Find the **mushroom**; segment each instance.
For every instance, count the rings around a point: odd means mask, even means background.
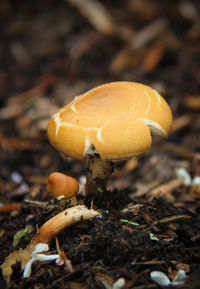
[[[77,204],[77,201],[75,196],[79,190],[79,184],[77,180],[72,177],[66,175],[58,172],[54,172],[50,174],[48,178],[47,191],[51,193],[53,197],[59,200],[60,206],[63,210],[64,209],[66,201],[70,201],[71,205],[73,206]]]
[[[149,149],[152,141],[151,134],[159,135],[164,137],[168,136],[172,123],[172,113],[167,103],[157,91],[145,85],[132,82],[120,81],[122,82],[113,82],[99,86],[77,97],[70,103],[54,114],[48,124],[47,129],[49,139],[52,145],[64,154],[79,160],[87,159],[88,169],[86,184],[86,193],[98,191],[103,191],[106,187],[106,180],[112,171],[112,162],[139,156]]]
[[[23,276],[27,278],[31,273],[31,267],[33,263],[37,261],[44,262],[50,260],[55,260],[63,257],[58,254],[50,255],[46,256],[43,252],[47,252],[49,249],[49,245],[54,238],[63,230],[68,227],[79,222],[91,219],[98,216],[101,217],[100,213],[92,209],[88,209],[85,205],[79,205],[74,207],[66,209],[53,217],[44,224],[42,226],[39,231],[35,236],[30,244],[31,250],[29,250],[29,255],[31,252],[30,260],[25,264],[24,269]]]
[[[62,252],[57,243],[58,254],[48,255],[44,254],[49,251],[49,246],[53,239],[64,229],[77,223],[91,219],[95,217],[100,217],[101,219],[101,214],[97,211],[90,209],[83,205],[79,205],[67,209],[54,216],[41,226],[38,232],[34,237],[29,245],[24,249],[15,250],[5,258],[4,262],[0,266],[3,275],[5,279],[9,282],[11,276],[13,271],[12,266],[18,262],[21,262],[21,269],[24,269],[23,276],[26,278],[30,276],[31,272],[31,267],[33,263],[37,261],[42,262],[57,260],[59,264],[62,259],[66,264],[64,265],[70,265],[68,259],[66,259]]]

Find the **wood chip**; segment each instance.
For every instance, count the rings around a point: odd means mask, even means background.
[[[189,96],[185,96],[183,100],[183,104],[189,108],[196,110],[199,110],[200,108],[200,95],[187,95]]]
[[[162,219],[158,221],[155,221],[153,224],[155,225],[159,223],[171,223],[176,222],[182,220],[190,219],[192,217],[188,215],[174,215],[176,216],[167,217]]]
[[[195,242],[200,239],[200,233],[190,238],[191,240],[191,241]]]
[[[173,132],[178,131],[183,128],[190,124],[193,118],[192,115],[186,114],[187,115],[182,115],[179,117],[175,119],[174,120],[172,125],[171,132]]]
[[[156,43],[152,43],[154,44],[150,47],[149,48],[142,62],[142,69],[146,72],[150,72],[154,70],[162,59],[166,51],[167,47],[167,45],[162,41],[157,41]]]
[[[189,160],[193,159],[200,160],[200,155],[199,153],[195,153],[189,150],[183,146],[182,146],[179,144],[172,143],[170,142],[166,142],[166,143],[162,145],[162,149],[171,151],[172,152],[176,154],[176,155]]]
[[[131,51],[130,47],[126,47],[121,50],[115,55],[114,56],[111,62],[109,70],[113,73],[118,73],[124,70],[124,69],[137,67],[142,61],[146,52],[146,49],[141,50],[136,52]]]
[[[148,184],[138,184],[137,187],[138,187],[137,191],[129,194],[129,197],[133,200],[135,200],[135,198],[141,197],[145,195],[151,190],[155,187],[159,185],[159,181],[155,180],[150,183]]]
[[[0,130],[0,148],[10,151],[14,150],[16,151],[20,151],[28,149],[33,150],[39,148],[40,146],[39,142],[37,143],[36,141],[24,139],[20,137],[6,137]]]
[[[4,236],[5,232],[4,228],[3,230],[2,228],[0,231],[0,238],[2,238]]]
[[[163,197],[164,195],[172,193],[175,189],[179,188],[183,183],[183,180],[178,178],[175,178],[164,184],[160,185],[152,190],[151,193],[150,199],[151,201],[156,197]]]
[[[38,184],[47,184],[48,177],[40,176],[29,176],[27,179],[28,182]]]
[[[132,50],[135,50],[140,49],[143,47],[152,40],[156,38],[159,34],[163,33],[163,31],[167,29],[168,24],[167,20],[163,18],[160,18],[151,23],[138,32],[137,34],[131,42],[131,44],[130,45]]]
[[[6,120],[10,119],[15,118],[23,114],[24,110],[24,108],[20,105],[16,105],[12,106],[7,106],[1,109],[0,110],[0,120]]]
[[[86,289],[89,287],[87,287],[82,283],[74,282],[70,282],[70,284],[68,288],[79,289]],[[59,282],[54,282],[54,284],[58,283]]]
[[[150,261],[138,262],[137,261],[136,265],[153,265],[160,264],[164,264],[167,262],[163,260],[148,260]]]
[[[127,207],[121,210],[121,213],[124,214],[128,212],[134,213],[132,214],[136,216],[137,214],[138,216],[139,211],[143,205],[139,204],[134,204],[130,203]]]
[[[18,211],[19,211],[21,203],[17,202],[17,203],[4,204],[1,206],[0,207],[0,211],[3,212]]]
[[[191,272],[190,271],[190,265],[183,263],[178,263],[174,266],[178,269],[176,270],[183,270],[187,273]]]
[[[139,161],[137,159],[133,158],[130,159],[125,163],[124,168],[125,172],[127,172],[127,173],[132,171],[138,167],[139,163]]]
[[[97,281],[99,281],[104,287],[105,288],[112,288],[112,285],[114,281],[114,279],[110,276],[106,274],[102,273],[96,273],[95,277]]]
[[[79,11],[92,25],[95,29],[101,33],[106,34],[110,34],[113,32],[114,28],[114,23],[112,17],[109,12],[102,3],[99,2],[95,0],[67,0],[70,4],[76,7]]]

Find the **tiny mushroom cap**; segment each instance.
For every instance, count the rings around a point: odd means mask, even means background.
[[[172,123],[172,113],[167,103],[157,91],[145,85],[132,82],[120,81],[122,82],[113,82],[99,86],[77,97],[70,103],[54,114],[47,127],[48,135],[50,142],[60,151],[67,155],[75,158],[81,160],[91,153],[91,144],[100,156],[102,160],[109,161],[121,160],[140,155],[149,149],[152,140],[151,133],[165,137],[168,136]]]
[[[79,185],[77,180],[71,177],[58,172],[52,172],[48,178],[47,191],[52,193],[53,197],[60,199],[64,198],[67,199],[73,197],[79,190]]]

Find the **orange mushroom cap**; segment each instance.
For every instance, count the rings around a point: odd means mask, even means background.
[[[115,161],[137,156],[145,152],[150,148],[152,139],[150,133],[162,136],[167,137],[170,131],[172,123],[172,113],[167,103],[157,91],[145,85],[132,82],[121,81],[105,84],[97,87],[75,98],[73,101],[53,115],[47,126],[48,136],[52,145],[65,154],[75,158],[81,160],[89,154],[91,145],[93,145],[102,159],[107,161],[114,160]]]
[[[52,193],[53,197],[60,199],[65,198],[70,198],[74,196],[78,191],[79,189],[79,185],[77,180],[72,177],[68,176],[58,172],[54,172],[50,174],[48,178],[47,191],[51,193]]]

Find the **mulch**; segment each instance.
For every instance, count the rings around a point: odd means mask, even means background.
[[[200,29],[198,1],[156,1],[152,0],[132,1],[86,1],[84,8],[80,1],[69,0],[65,1],[12,1],[2,0],[0,4],[1,41],[0,54],[0,222],[0,265],[13,250],[13,239],[16,233],[29,225],[30,232],[20,239],[15,249],[24,248],[28,245],[39,227],[60,211],[59,205],[46,191],[47,176],[55,170],[72,176],[80,180],[86,173],[86,163],[61,156],[49,143],[46,133],[46,125],[52,114],[82,92],[103,83],[120,80],[141,82],[157,89],[164,97],[172,109],[174,120],[170,135],[167,141],[154,136],[151,149],[139,158],[116,163],[106,191],[100,195],[92,194],[79,200],[89,207],[92,206],[100,212],[102,217],[74,225],[62,231],[58,236],[60,246],[72,263],[73,272],[67,272],[63,266],[58,266],[54,262],[34,264],[30,278],[23,278],[19,262],[13,266],[13,274],[9,283],[0,275],[0,288],[71,288],[96,289],[111,288],[119,278],[124,278],[126,289],[161,288],[150,279],[150,273],[155,270],[165,273],[171,281],[180,269],[184,270],[187,276],[186,283],[177,288],[199,288],[200,265],[200,182],[193,182],[200,174],[200,98],[199,89]],[[52,253],[56,250],[56,245],[54,240],[49,248]],[[180,179],[176,169],[182,169],[184,181]],[[95,13],[101,16],[98,23]]]

